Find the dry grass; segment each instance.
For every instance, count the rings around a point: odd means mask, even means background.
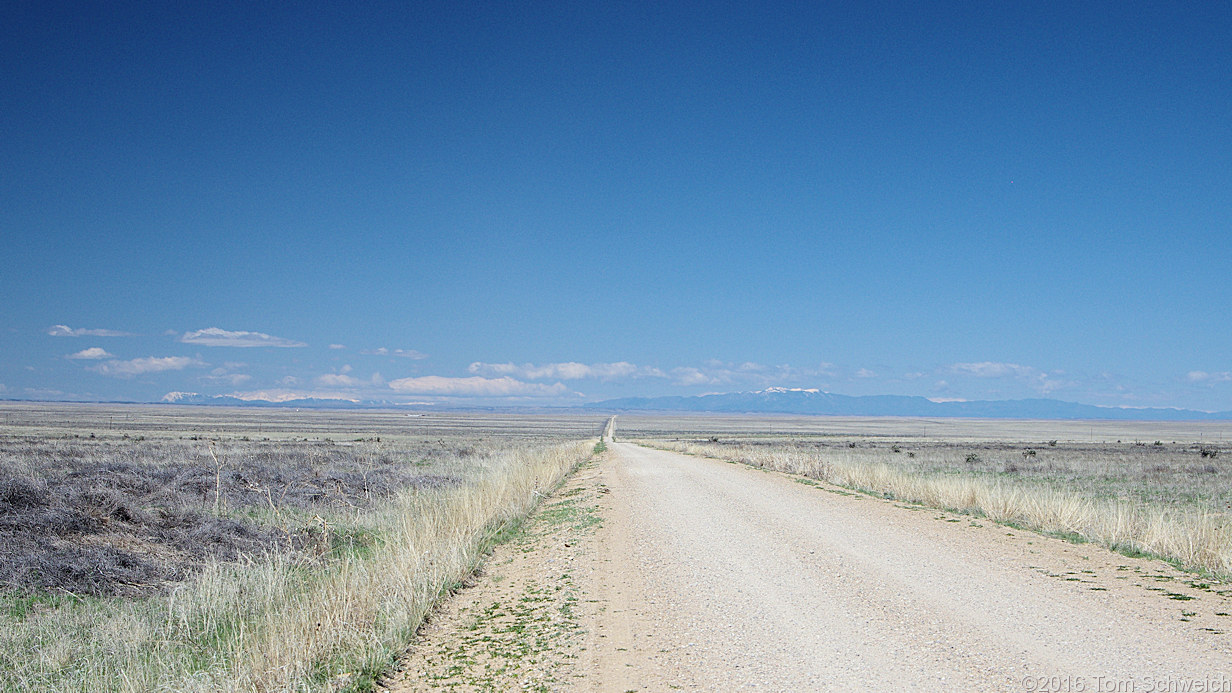
[[[488,545],[513,528],[572,467],[589,456],[592,442],[559,442],[576,427],[599,433],[603,419],[572,422],[528,443],[505,439],[473,416],[466,434],[432,440],[413,430],[383,430],[382,439],[330,445],[322,441],[244,441],[240,430],[210,442],[191,432],[149,445],[113,430],[107,451],[130,458],[126,464],[98,465],[99,443],[78,438],[45,440],[53,426],[34,435],[10,429],[2,442],[9,450],[43,448],[25,461],[27,469],[87,471],[91,479],[108,478],[110,497],[133,512],[157,519],[150,497],[174,511],[210,518],[218,495],[226,519],[304,540],[295,547],[264,552],[249,549],[233,556],[199,555],[181,574],[159,575],[160,588],[135,596],[124,590],[97,589],[94,595],[22,585],[0,595],[0,687],[9,690],[237,690],[282,691],[366,687],[398,658],[431,605],[471,571]],[[73,488],[50,482],[41,488],[41,500],[73,500]],[[213,441],[224,464],[215,481],[208,443]],[[334,438],[348,437],[346,415],[335,413]],[[145,476],[153,496],[124,495]],[[141,548],[118,534],[107,539],[118,550]],[[55,451],[86,450],[82,455],[56,458]],[[381,473],[380,449],[391,458]]]
[[[1120,440],[1126,443],[1160,441],[1183,443],[1232,443],[1232,421],[1158,421],[1020,420],[951,418],[931,419],[904,417],[850,417],[773,414],[635,413],[620,414],[616,425],[624,438],[651,438],[696,437],[703,434],[726,438],[782,440],[786,438],[844,442],[905,442],[996,443],[1008,441],[1057,441],[1062,444],[1105,444]]]
[[[1232,516],[1225,511],[1230,470],[1225,456],[1202,457],[1197,446],[1161,446],[1124,445],[1094,449],[1048,446],[933,443],[929,446],[893,443],[747,440],[721,441],[647,441],[650,445],[796,474],[885,497],[983,515],[996,521],[1100,544],[1127,553],[1157,555],[1186,568],[1232,578]]]

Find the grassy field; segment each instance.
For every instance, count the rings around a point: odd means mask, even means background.
[[[590,456],[605,419],[598,416],[467,415],[406,412],[262,411],[167,407],[0,404],[0,626],[0,685],[6,690],[316,690],[368,687],[399,656],[431,605],[469,572],[486,548],[512,529],[569,470]]]
[[[469,573],[488,546],[508,534],[571,469],[595,453],[606,416],[306,411],[0,403],[0,688],[7,690],[364,690],[395,662],[433,604]],[[799,474],[874,494],[967,512],[1128,552],[1156,555],[1217,577],[1232,577],[1232,445],[1224,446],[1232,427],[1221,423],[1172,423],[861,419],[775,416],[621,415],[615,424],[617,438]]]
[[[617,438],[803,475],[879,495],[982,515],[996,520],[1085,541],[1094,541],[1127,553],[1156,555],[1188,568],[1232,579],[1232,446],[1226,443],[1232,425],[1225,422],[1092,422],[887,419],[852,419],[817,417],[695,416],[650,417],[622,415],[617,421]]]

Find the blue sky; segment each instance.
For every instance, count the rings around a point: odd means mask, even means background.
[[[171,391],[281,398],[305,395],[412,402],[560,404],[631,395],[686,394],[800,385],[847,394],[916,394],[942,399],[1049,397],[1095,404],[1232,410],[1232,117],[1232,4],[1214,3],[605,3],[80,3],[7,2],[0,12],[0,398],[158,400]]]

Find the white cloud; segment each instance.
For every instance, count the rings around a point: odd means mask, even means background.
[[[980,362],[976,363],[954,363],[948,368],[955,373],[966,374],[984,378],[991,378],[1011,376],[1032,376],[1039,372],[1032,367],[1009,363],[989,362]]]
[[[241,362],[225,362],[222,366],[212,369],[209,375],[201,377],[203,380],[217,383],[224,383],[236,387],[252,380],[252,376],[247,374],[234,372],[239,369],[244,368],[248,365]]]
[[[798,368],[788,365],[770,365],[753,362],[730,363],[712,359],[705,362],[701,368],[687,366],[674,368],[670,372],[676,383],[683,386],[726,384],[759,387],[807,385],[816,385],[818,379],[831,378],[835,376],[833,364],[823,362],[814,368]]]
[[[860,368],[855,374],[856,378],[866,379],[878,377],[875,372],[865,368]]]
[[[389,387],[395,391],[406,394],[479,397],[532,396],[555,396],[567,393],[568,389],[561,383],[550,384],[526,383],[507,376],[500,378],[424,376],[398,379],[389,382]]]
[[[355,387],[361,384],[360,380],[352,376],[344,374],[324,374],[316,378],[315,382],[319,385],[326,387],[338,388]]]
[[[27,387],[22,389],[26,395],[38,398],[56,398],[63,397],[67,395],[71,396],[75,396],[60,390],[44,388],[35,388]]]
[[[750,361],[740,362],[727,362],[711,359],[699,366],[679,366],[666,371],[652,366],[640,366],[629,362],[593,363],[567,362],[531,364],[473,362],[468,369],[471,374],[487,377],[509,377],[525,380],[551,380],[564,381],[594,379],[607,382],[612,381],[651,378],[671,379],[678,386],[692,386],[730,384],[765,386],[792,384],[814,384],[818,378],[831,378],[835,376],[834,364],[822,362],[815,367],[799,368],[786,365],[768,365]]]
[[[972,363],[956,363],[948,366],[948,372],[960,375],[968,375],[981,378],[1003,378],[1010,377],[1023,382],[1042,394],[1049,394],[1059,389],[1064,389],[1075,384],[1058,376],[1064,376],[1064,371],[1046,372],[1036,368],[1012,363],[990,362],[974,362]]]
[[[248,401],[258,400],[274,402],[283,402],[301,399],[319,399],[357,402],[361,400],[334,392],[324,391],[313,391],[281,389],[232,392],[229,396]]]
[[[1035,388],[1042,394],[1050,394],[1055,391],[1071,387],[1074,383],[1066,380],[1051,378],[1042,374],[1036,379]]]
[[[678,367],[671,370],[671,374],[677,384],[684,386],[707,385],[722,382],[719,378],[708,374],[695,367]]]
[[[209,364],[195,358],[185,357],[145,357],[125,361],[117,360],[106,361],[90,368],[99,373],[119,377],[131,377],[151,373],[183,370],[190,367],[203,367]]]
[[[51,336],[66,337],[80,337],[84,336],[107,337],[117,337],[132,336],[130,333],[107,329],[71,328],[65,325],[56,324],[48,329],[47,334]]]
[[[93,360],[114,358],[115,356],[98,347],[91,347],[67,356],[66,358],[72,359],[89,360]]]
[[[315,377],[314,382],[319,386],[331,388],[356,388],[369,386],[374,387],[382,387],[385,383],[380,373],[373,373],[371,377],[366,380],[350,375],[352,368],[347,365],[342,367],[338,373],[325,374]]]
[[[341,344],[328,344],[328,348],[332,350],[342,350],[346,349],[346,346]]]
[[[1187,380],[1196,383],[1219,383],[1232,381],[1232,372],[1208,372],[1195,370],[1191,371],[1187,374]]]
[[[412,349],[390,349],[383,347],[375,349],[361,351],[360,353],[367,355],[390,356],[394,356],[416,360],[420,360],[428,358],[428,354]]]
[[[531,380],[553,379],[564,380],[598,379],[608,381],[628,378],[667,377],[660,369],[649,367],[641,367],[623,362],[587,364],[576,362],[551,363],[538,365],[532,364],[495,363],[473,362],[468,368],[470,373],[483,376],[508,376]]]
[[[252,380],[252,376],[241,373],[226,373],[222,374],[213,374],[208,376],[204,376],[204,379],[209,381],[228,384],[233,387],[239,386]]]
[[[307,346],[303,343],[258,332],[240,331],[228,331],[213,327],[200,330],[187,332],[180,338],[181,342],[217,347],[279,347],[286,348]]]

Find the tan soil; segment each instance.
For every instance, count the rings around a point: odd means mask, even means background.
[[[964,516],[887,501],[744,466],[615,443],[602,464],[584,471],[566,489],[598,505],[603,524],[596,530],[573,530],[568,542],[543,533],[537,545],[498,551],[486,576],[435,620],[413,652],[474,652],[460,634],[478,607],[554,583],[576,596],[569,627],[543,631],[551,645],[529,669],[546,674],[477,684],[472,690],[542,689],[611,691],[712,690],[1146,691],[1201,682],[1232,691],[1232,587],[1178,571],[1161,561],[1128,558],[1091,545],[1078,545]],[[442,684],[424,674],[417,653],[410,661],[409,691]]]

